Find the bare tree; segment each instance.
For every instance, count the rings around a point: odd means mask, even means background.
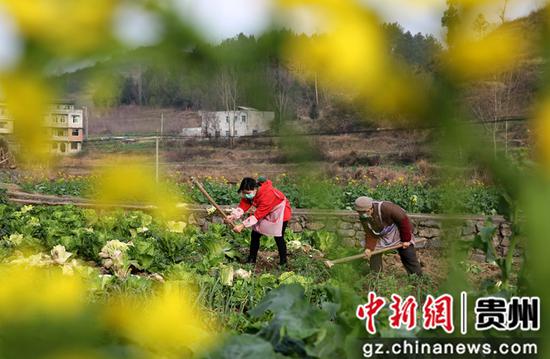
[[[503,6],[499,14],[499,18],[502,25],[506,20],[506,13],[509,1],[510,0],[503,0]]]
[[[233,145],[233,137],[235,133],[236,119],[235,113],[237,109],[238,93],[238,77],[235,68],[223,67],[217,77],[217,86],[218,94],[225,111],[230,114],[229,129],[231,141]]]
[[[486,20],[485,16],[481,13],[479,14],[478,14],[473,23],[473,28],[478,37],[480,38],[486,35],[489,29],[491,29],[491,24]]]
[[[524,112],[524,108],[528,102],[529,90],[525,88],[521,69],[513,69],[500,74],[494,75],[490,79],[472,84],[467,100],[474,115],[479,121],[483,123],[486,130],[492,135],[493,151],[496,156],[498,139],[497,135],[502,125],[500,120],[515,116]]]
[[[270,76],[273,89],[273,100],[275,108],[277,123],[277,125],[281,125],[284,120],[290,117],[291,101],[292,97],[291,92],[294,83],[294,79],[290,71],[280,64],[280,61],[271,66],[270,69]]]
[[[204,135],[208,137],[212,135],[216,136],[216,133],[220,131],[220,125],[218,121],[216,119],[216,113],[213,111],[204,111],[200,113],[202,121],[202,130]]]
[[[229,67],[225,67],[219,72],[217,79],[217,86],[218,94],[223,106],[226,111],[232,111],[236,110],[238,97],[238,78],[235,70]]]
[[[528,93],[522,86],[522,71],[519,70],[519,63],[509,70],[494,75],[490,78],[473,84],[470,98],[469,99],[470,106],[474,114],[485,126],[486,130],[492,134],[493,151],[496,157],[497,145],[497,135],[500,124],[498,121],[522,112],[522,108],[525,104],[520,99]],[[485,18],[483,14],[479,14],[474,23],[474,29],[480,38],[484,36],[491,30],[500,25],[504,24],[506,20],[506,13],[509,0],[503,0],[503,5],[499,13],[500,24],[490,24]],[[508,148],[507,137],[505,144],[507,153]],[[507,132],[507,121],[505,121],[506,130]]]

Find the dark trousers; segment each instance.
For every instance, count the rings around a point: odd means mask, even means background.
[[[286,264],[287,260],[287,250],[284,235],[288,222],[284,221],[282,229],[282,235],[279,237],[274,237],[275,239],[279,254],[280,260],[280,264]],[[262,236],[262,234],[258,232],[253,230],[251,234],[250,253],[248,259],[249,263],[256,263],[257,254],[259,250],[260,244],[260,239]]]
[[[401,261],[406,270],[408,274],[413,274],[422,275],[422,271],[421,266],[416,255],[414,245],[410,245],[407,249],[403,248],[398,249]],[[372,271],[377,272],[382,271],[383,264],[382,257],[383,253],[370,257],[370,267]]]

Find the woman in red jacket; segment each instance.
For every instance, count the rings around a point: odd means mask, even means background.
[[[238,190],[242,197],[239,206],[233,210],[228,219],[232,221],[238,219],[252,207],[256,207],[254,213],[238,225],[233,228],[235,232],[239,233],[245,228],[252,228],[250,249],[250,253],[248,259],[248,263],[255,263],[260,244],[261,235],[274,236],[278,248],[281,266],[287,263],[286,252],[286,244],[284,238],[284,234],[287,224],[291,217],[291,210],[290,203],[282,192],[273,187],[272,182],[261,177],[257,181],[252,178],[246,177],[242,181]]]

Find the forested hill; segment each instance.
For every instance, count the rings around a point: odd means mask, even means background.
[[[219,44],[181,50],[181,61],[166,62],[160,54],[166,49],[142,48],[114,56],[93,66],[59,76],[61,87],[68,97],[72,97],[96,106],[107,107],[130,104],[169,107],[193,110],[226,108],[229,100],[241,105],[280,112],[283,117],[319,118],[343,111],[343,117],[349,117],[352,123],[358,115],[346,105],[345,109],[313,82],[303,80],[298,69],[289,67],[281,55],[282,41],[289,38],[306,37],[284,30],[267,33],[258,37],[241,35],[226,40]],[[412,34],[396,23],[381,26],[389,40],[389,49],[394,56],[407,62],[418,71],[429,72],[442,46],[432,35]],[[281,108],[280,96],[283,91],[285,96],[285,107]],[[318,80],[321,84],[323,79],[320,73]]]
[[[60,75],[55,79],[59,81],[65,97],[74,98],[79,102],[98,107],[114,107],[124,105],[135,105],[192,110],[220,110],[242,105],[276,112],[276,118],[310,120],[320,129],[345,131],[368,125],[370,116],[378,116],[366,113],[364,104],[354,105],[354,99],[346,94],[338,96],[323,90],[323,74],[316,74],[317,81],[305,80],[301,69],[283,60],[282,43],[290,38],[309,39],[304,35],[298,35],[286,30],[270,32],[258,37],[241,35],[228,39],[217,45],[203,45],[197,47],[170,45],[163,44],[158,47],[141,48],[115,55],[91,67]],[[505,76],[505,92],[509,98],[498,99],[507,102],[510,106],[501,106],[499,113],[488,111],[495,91],[490,85],[493,81],[483,81],[467,84],[466,101],[481,122],[526,111],[540,76],[536,46],[530,46],[531,51],[522,55],[523,66],[516,73]],[[398,23],[380,25],[388,40],[388,50],[394,58],[406,63],[420,76],[434,76],[445,48],[432,35],[414,34],[404,30]],[[546,16],[545,10],[540,10],[525,17],[499,24],[489,24],[487,33],[499,28],[519,28],[525,36],[523,41],[535,44],[539,41],[531,34],[538,34]],[[170,62],[162,55],[167,51],[176,51],[177,56],[170,56]]]

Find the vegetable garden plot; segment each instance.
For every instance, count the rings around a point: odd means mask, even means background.
[[[285,355],[320,357],[343,357],[346,346],[336,345],[328,333],[344,337],[360,333],[362,323],[354,318],[354,307],[369,290],[388,296],[392,293],[417,296],[420,300],[425,294],[437,292],[437,284],[428,276],[423,278],[407,277],[402,269],[391,265],[399,260],[395,255],[385,256],[386,274],[368,274],[364,260],[337,266],[329,271],[323,264],[324,257],[334,258],[358,252],[353,248],[341,247],[338,237],[326,231],[309,231],[299,234],[288,231],[287,238],[290,254],[288,267],[278,268],[274,240],[263,237],[258,265],[241,264],[241,260],[246,257],[249,240],[248,233],[237,234],[220,224],[214,224],[205,232],[184,222],[159,220],[139,211],[98,211],[70,206],[15,206],[4,204],[0,206],[0,254],[3,263],[9,267],[14,264],[32,268],[45,267],[69,277],[84,278],[88,303],[103,303],[119,296],[134,298],[154,298],[166,288],[176,288],[192,294],[193,304],[202,311],[200,321],[211,330],[228,333],[219,341],[224,347],[207,355],[211,357],[225,357],[237,348],[252,355]],[[436,271],[443,269],[434,265]]]

